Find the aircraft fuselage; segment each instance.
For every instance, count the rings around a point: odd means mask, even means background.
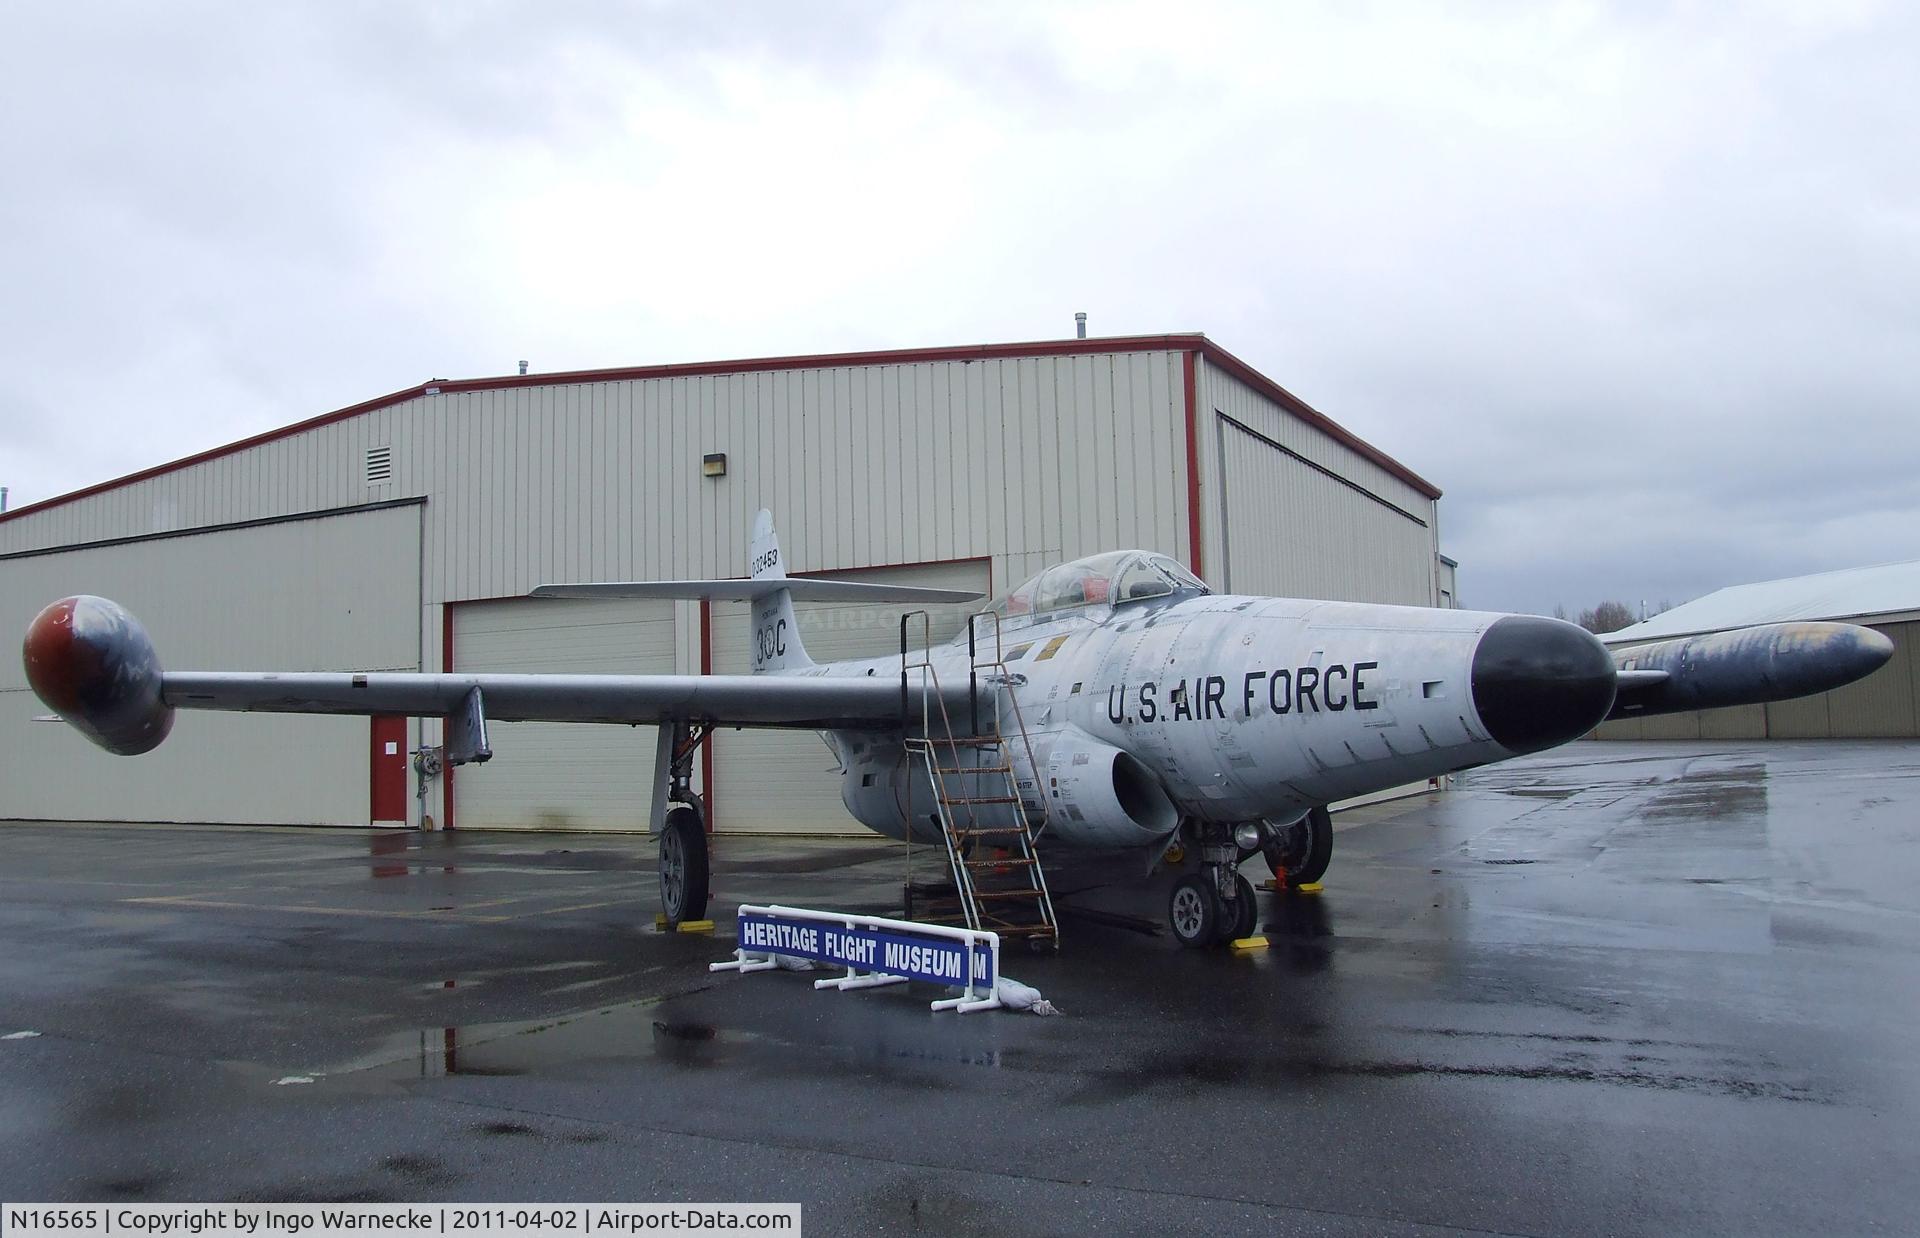
[[[1514,617],[1481,612],[1260,597],[1200,595],[1082,608],[1023,624],[1008,620],[1000,639],[1010,684],[985,696],[983,707],[997,706],[1029,817],[1045,806],[1048,837],[1057,844],[1099,848],[1146,846],[1167,836],[1182,818],[1221,822],[1294,820],[1314,806],[1427,779],[1573,738],[1599,721],[1612,701],[1611,665],[1599,643],[1568,624],[1522,619],[1528,637],[1586,664],[1597,687],[1577,683],[1568,694],[1575,713],[1551,734],[1496,740],[1475,704],[1475,667],[1489,631]],[[901,739],[848,732],[830,737],[845,766],[843,798],[856,819],[890,837],[906,832]],[[972,665],[964,637],[932,652],[934,671],[944,684],[964,683]],[[899,676],[897,656],[814,668],[800,674]],[[1147,785],[1104,797],[1101,785],[1142,775]],[[916,839],[939,837],[923,811],[916,811]],[[931,806],[931,788],[921,774],[914,803]],[[1156,786],[1171,804],[1171,815],[1150,801]],[[1021,743],[1010,693],[1031,746]],[[1489,691],[1483,656],[1480,695]]]

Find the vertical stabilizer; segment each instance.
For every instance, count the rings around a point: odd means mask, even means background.
[[[790,591],[782,588],[754,601],[751,607],[753,667],[754,673],[813,666],[803,647]],[[749,579],[785,579],[786,574],[770,511],[762,508],[756,516],[748,552]]]

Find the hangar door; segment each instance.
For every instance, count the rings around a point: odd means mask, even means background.
[[[0,631],[22,634],[39,608],[62,596],[90,592],[119,601],[143,622],[166,669],[417,671],[421,648],[419,570],[421,506],[406,505],[0,559]],[[367,718],[182,711],[169,738],[150,754],[129,758],[105,754],[66,726],[31,722],[45,710],[27,686],[20,658],[0,660],[0,818],[347,825],[369,825],[370,728]]]
[[[1420,518],[1301,459],[1259,433],[1222,414],[1216,417],[1222,484],[1220,502],[1226,563],[1223,578],[1209,581],[1221,592],[1423,606],[1433,606],[1436,545],[1433,530]]]
[[[819,735],[813,732],[722,730],[712,739],[715,768],[714,828],[721,833],[869,834],[847,814],[841,800],[837,760]],[[817,662],[878,656],[899,657],[899,614],[915,607],[797,603],[795,609],[807,655]],[[834,578],[889,584],[913,584],[988,593],[992,581],[987,559],[951,563],[833,573]],[[716,603],[712,609],[713,670],[717,673],[751,672],[749,607],[742,603]],[[967,615],[987,604],[983,601],[929,609],[934,641],[944,641],[964,629]]]
[[[461,766],[454,775],[455,825],[460,828],[646,830],[657,728],[568,723],[489,723],[493,759],[484,764]],[[457,604],[454,609],[454,668],[461,672],[668,674],[675,673],[676,624],[674,603],[665,601],[512,599],[504,601]]]

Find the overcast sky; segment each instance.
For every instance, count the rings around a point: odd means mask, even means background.
[[[1441,532],[1468,606],[1542,611],[1612,598],[1682,601],[1727,583],[1920,556],[1920,28],[1913,6],[1835,3],[1719,5],[610,4],[26,3],[7,5],[0,74],[0,478],[23,504],[432,378],[676,361],[1065,336],[1082,308],[1097,335],[1199,330],[1445,489]]]

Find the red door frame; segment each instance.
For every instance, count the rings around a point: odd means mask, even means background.
[[[408,719],[402,715],[372,715],[370,719],[370,770],[369,823],[407,821]]]

